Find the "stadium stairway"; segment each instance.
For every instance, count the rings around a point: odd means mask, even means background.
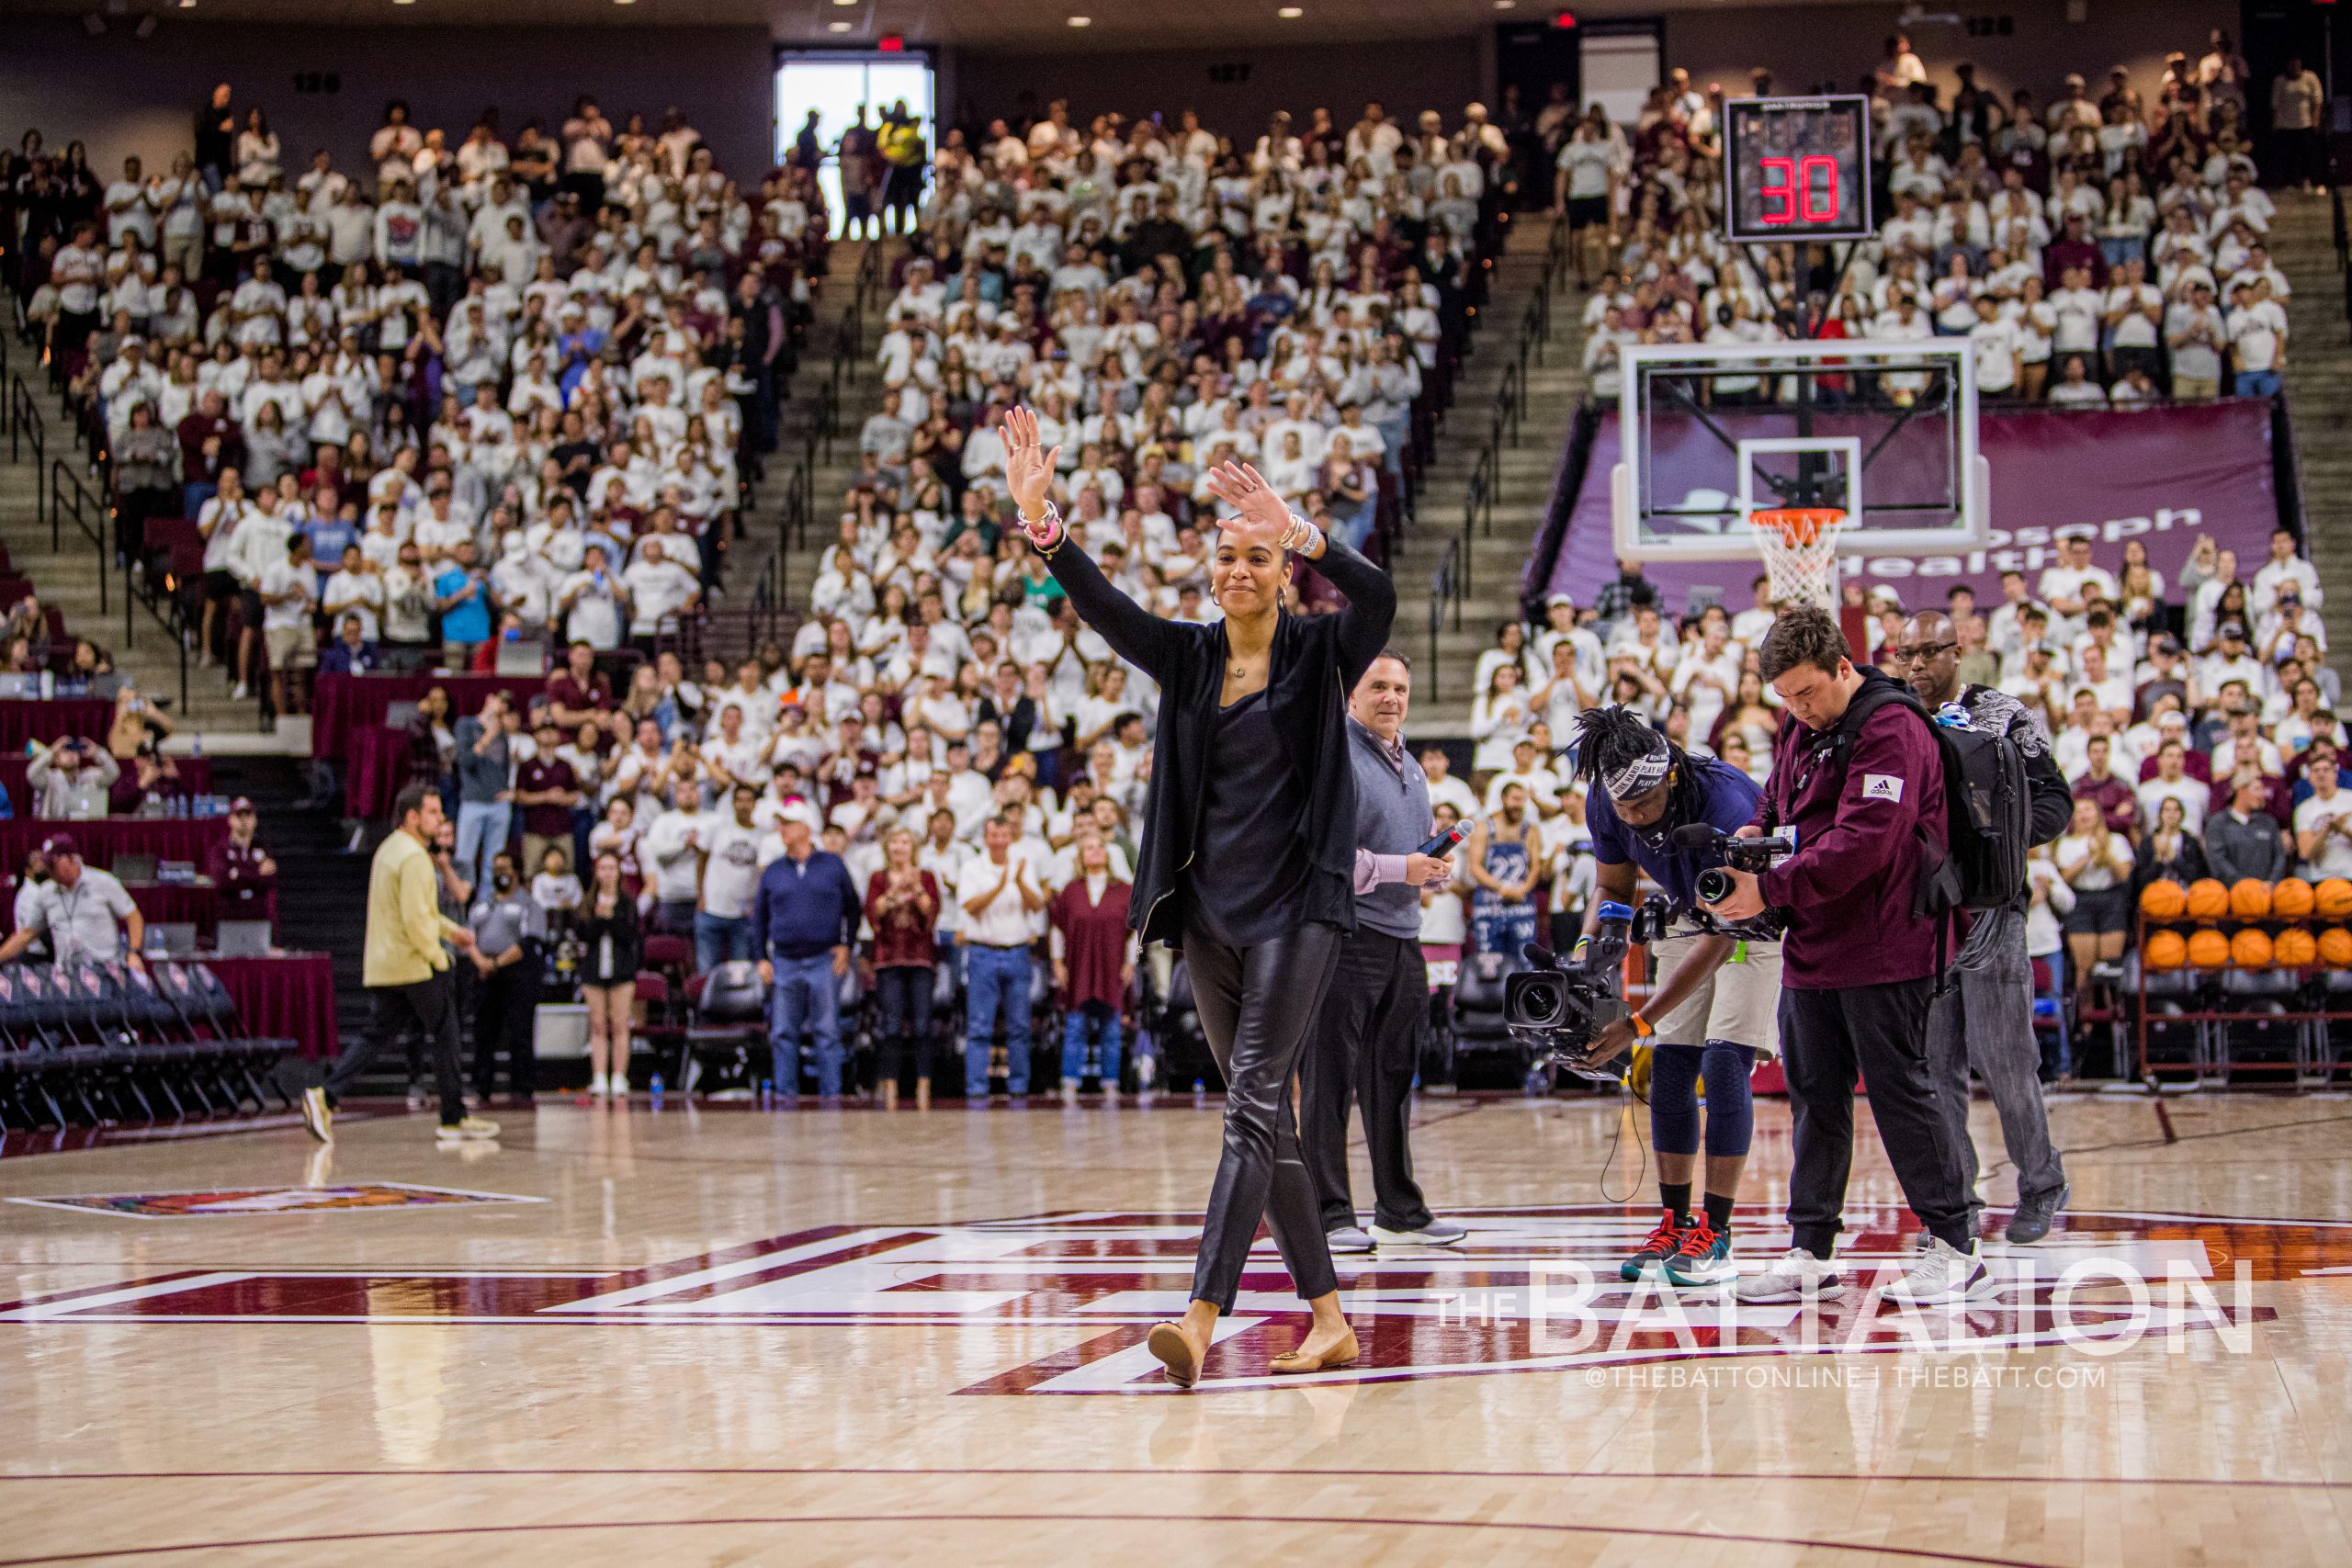
[[[1550,218],[1535,212],[1520,214],[1509,227],[1486,305],[1408,524],[1391,568],[1398,584],[1399,610],[1393,639],[1416,660],[1417,692],[1411,727],[1417,737],[1466,737],[1477,655],[1493,644],[1497,625],[1519,617],[1521,578],[1544,523],[1569,421],[1587,387],[1578,355],[1581,303],[1564,265],[1552,281],[1555,296],[1540,366],[1530,356],[1519,437],[1504,436],[1490,527],[1464,537],[1464,498],[1490,433],[1491,417],[1532,299],[1544,283]],[[1468,570],[1458,629],[1450,606],[1438,635],[1434,671],[1430,667],[1432,582],[1450,543],[1461,544]]]
[[[875,356],[884,332],[883,318],[893,295],[886,276],[862,302],[854,352],[845,352],[844,311],[854,302],[855,282],[867,248],[883,245],[885,269],[903,248],[903,239],[837,242],[832,246],[829,270],[816,305],[816,318],[789,401],[782,409],[778,450],[768,458],[758,514],[751,525],[751,571],[732,575],[739,585],[757,582],[779,549],[785,558],[781,604],[786,627],[796,626],[807,612],[809,592],[821,568],[822,554],[833,542],[843,499],[858,467],[858,432],[882,402],[882,381]],[[838,354],[842,358],[831,441],[814,451],[808,525],[797,536],[781,538],[785,487],[806,447],[810,425],[820,415],[820,393]],[[731,658],[742,650],[721,644],[718,650]]]
[[[2289,351],[2285,378],[2304,505],[2306,541],[2324,593],[2322,615],[2332,651],[2352,647],[2352,333],[2347,333],[2345,294],[2332,235],[2331,204],[2325,197],[2280,191],[2271,237],[2272,258],[2291,282]],[[2240,563],[2248,577],[2259,561]]]
[[[68,637],[89,638],[113,653],[118,670],[132,678],[142,693],[172,699],[181,732],[189,744],[201,732],[209,750],[238,749],[258,740],[255,706],[229,701],[227,683],[212,671],[198,672],[190,664],[187,711],[179,711],[179,652],[168,629],[143,608],[132,609],[130,640],[125,642],[124,584],[119,573],[108,572],[101,610],[101,548],[77,527],[70,510],[54,527],[48,519],[49,470],[61,463],[96,502],[102,496],[101,482],[74,437],[63,400],[51,389],[32,351],[19,340],[11,343],[9,359],[34,401],[45,440],[46,465],[36,461],[31,442],[17,430],[0,443],[0,544],[6,544],[13,573],[29,579],[41,603],[62,610]]]

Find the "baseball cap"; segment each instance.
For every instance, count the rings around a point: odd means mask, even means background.
[[[1559,606],[1575,607],[1573,596],[1566,592],[1555,592],[1547,597],[1545,604],[1547,608]]]
[[[249,798],[241,795],[233,799],[230,806],[230,814],[251,813],[256,809],[253,801]]]
[[[2223,638],[2232,638],[2244,639],[2246,634],[2244,625],[2239,620],[2232,619],[2222,623],[2217,630],[2217,637]]]
[[[70,834],[62,833],[51,836],[42,843],[42,852],[52,859],[66,856],[79,857],[81,852],[75,840]]]

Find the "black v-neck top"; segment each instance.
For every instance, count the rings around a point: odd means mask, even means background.
[[[1306,795],[1297,772],[1276,734],[1267,693],[1262,689],[1218,710],[1213,724],[1197,840],[1198,853],[1187,874],[1187,908],[1202,932],[1232,948],[1253,946],[1303,923],[1307,865],[1302,823]]]

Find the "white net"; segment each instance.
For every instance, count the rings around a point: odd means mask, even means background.
[[[1770,596],[1777,604],[1812,604],[1834,613],[1838,607],[1837,539],[1845,513],[1833,508],[1760,509],[1750,515],[1754,536],[1768,573]]]

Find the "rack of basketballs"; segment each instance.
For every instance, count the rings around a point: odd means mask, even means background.
[[[2262,881],[2250,878],[2228,885],[2213,879],[2151,882],[2142,889],[2139,905],[2137,1044],[2140,1077],[2154,1086],[2163,1074],[2193,1070],[2199,1083],[2220,1085],[2236,1070],[2293,1074],[2298,1088],[2325,1088],[2337,1064],[2330,1029],[2352,1017],[2352,879]],[[2151,1062],[2151,1031],[2187,1026],[2193,1043],[2190,1061]],[[2258,1026],[2241,1036],[2233,1025]]]

